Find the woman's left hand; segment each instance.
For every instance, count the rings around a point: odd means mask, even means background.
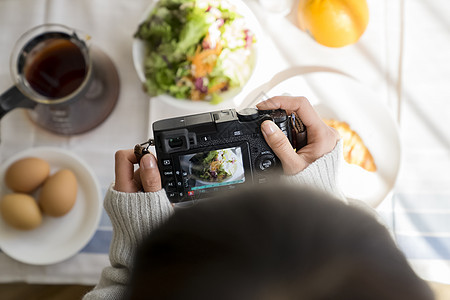
[[[156,192],[161,190],[161,180],[159,170],[157,166],[157,161],[154,155],[150,153],[143,156],[140,161],[140,168],[134,172],[134,165],[138,163],[133,150],[129,149],[130,150],[118,150],[115,154],[115,183],[114,190],[121,192],[132,193],[141,191],[148,192]]]

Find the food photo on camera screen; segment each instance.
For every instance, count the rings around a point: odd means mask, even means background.
[[[231,147],[229,148],[213,150],[191,154],[181,155],[179,157],[181,170],[183,170],[186,180],[186,186],[189,187],[192,192],[199,190],[227,185],[233,185],[243,183],[245,182],[245,177],[244,166],[241,147]]]
[[[187,203],[212,197],[216,193],[249,185],[260,185],[278,179],[282,173],[281,163],[266,142],[261,131],[261,124],[266,120],[271,120],[278,126],[297,150],[306,145],[306,131],[300,119],[295,115],[287,115],[283,109],[271,110],[258,110],[254,108],[247,108],[237,112],[233,109],[229,109],[160,120],[153,123],[153,140],[136,146],[135,152],[138,159],[147,152],[150,145],[155,146],[156,153],[163,186],[171,203]]]

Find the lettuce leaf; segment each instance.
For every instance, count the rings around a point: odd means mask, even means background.
[[[211,24],[207,19],[206,14],[201,9],[195,8],[188,13],[186,22],[180,33],[179,39],[177,45],[176,51],[179,53],[184,53],[191,52],[195,51],[196,46],[207,33],[209,28]]]

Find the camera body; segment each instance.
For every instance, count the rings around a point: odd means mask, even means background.
[[[170,201],[175,203],[205,199],[211,197],[214,193],[221,192],[242,187],[249,184],[264,184],[273,177],[278,177],[282,173],[281,164],[279,160],[266,142],[261,131],[261,123],[267,120],[272,120],[283,132],[297,150],[306,144],[306,132],[300,120],[293,115],[289,117],[284,110],[260,110],[248,108],[238,112],[233,109],[229,109],[174,118],[157,121],[153,123],[154,144],[163,186]],[[135,147],[135,152],[138,157],[144,153],[139,154]]]

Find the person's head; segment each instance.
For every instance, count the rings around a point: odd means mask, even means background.
[[[309,191],[286,187],[280,188],[267,187],[226,194],[217,199],[201,202],[189,208],[179,210],[163,225],[151,234],[138,250],[129,288],[129,299],[262,299],[348,300],[433,299],[432,293],[425,283],[416,276],[384,227],[371,216],[325,195]]]

